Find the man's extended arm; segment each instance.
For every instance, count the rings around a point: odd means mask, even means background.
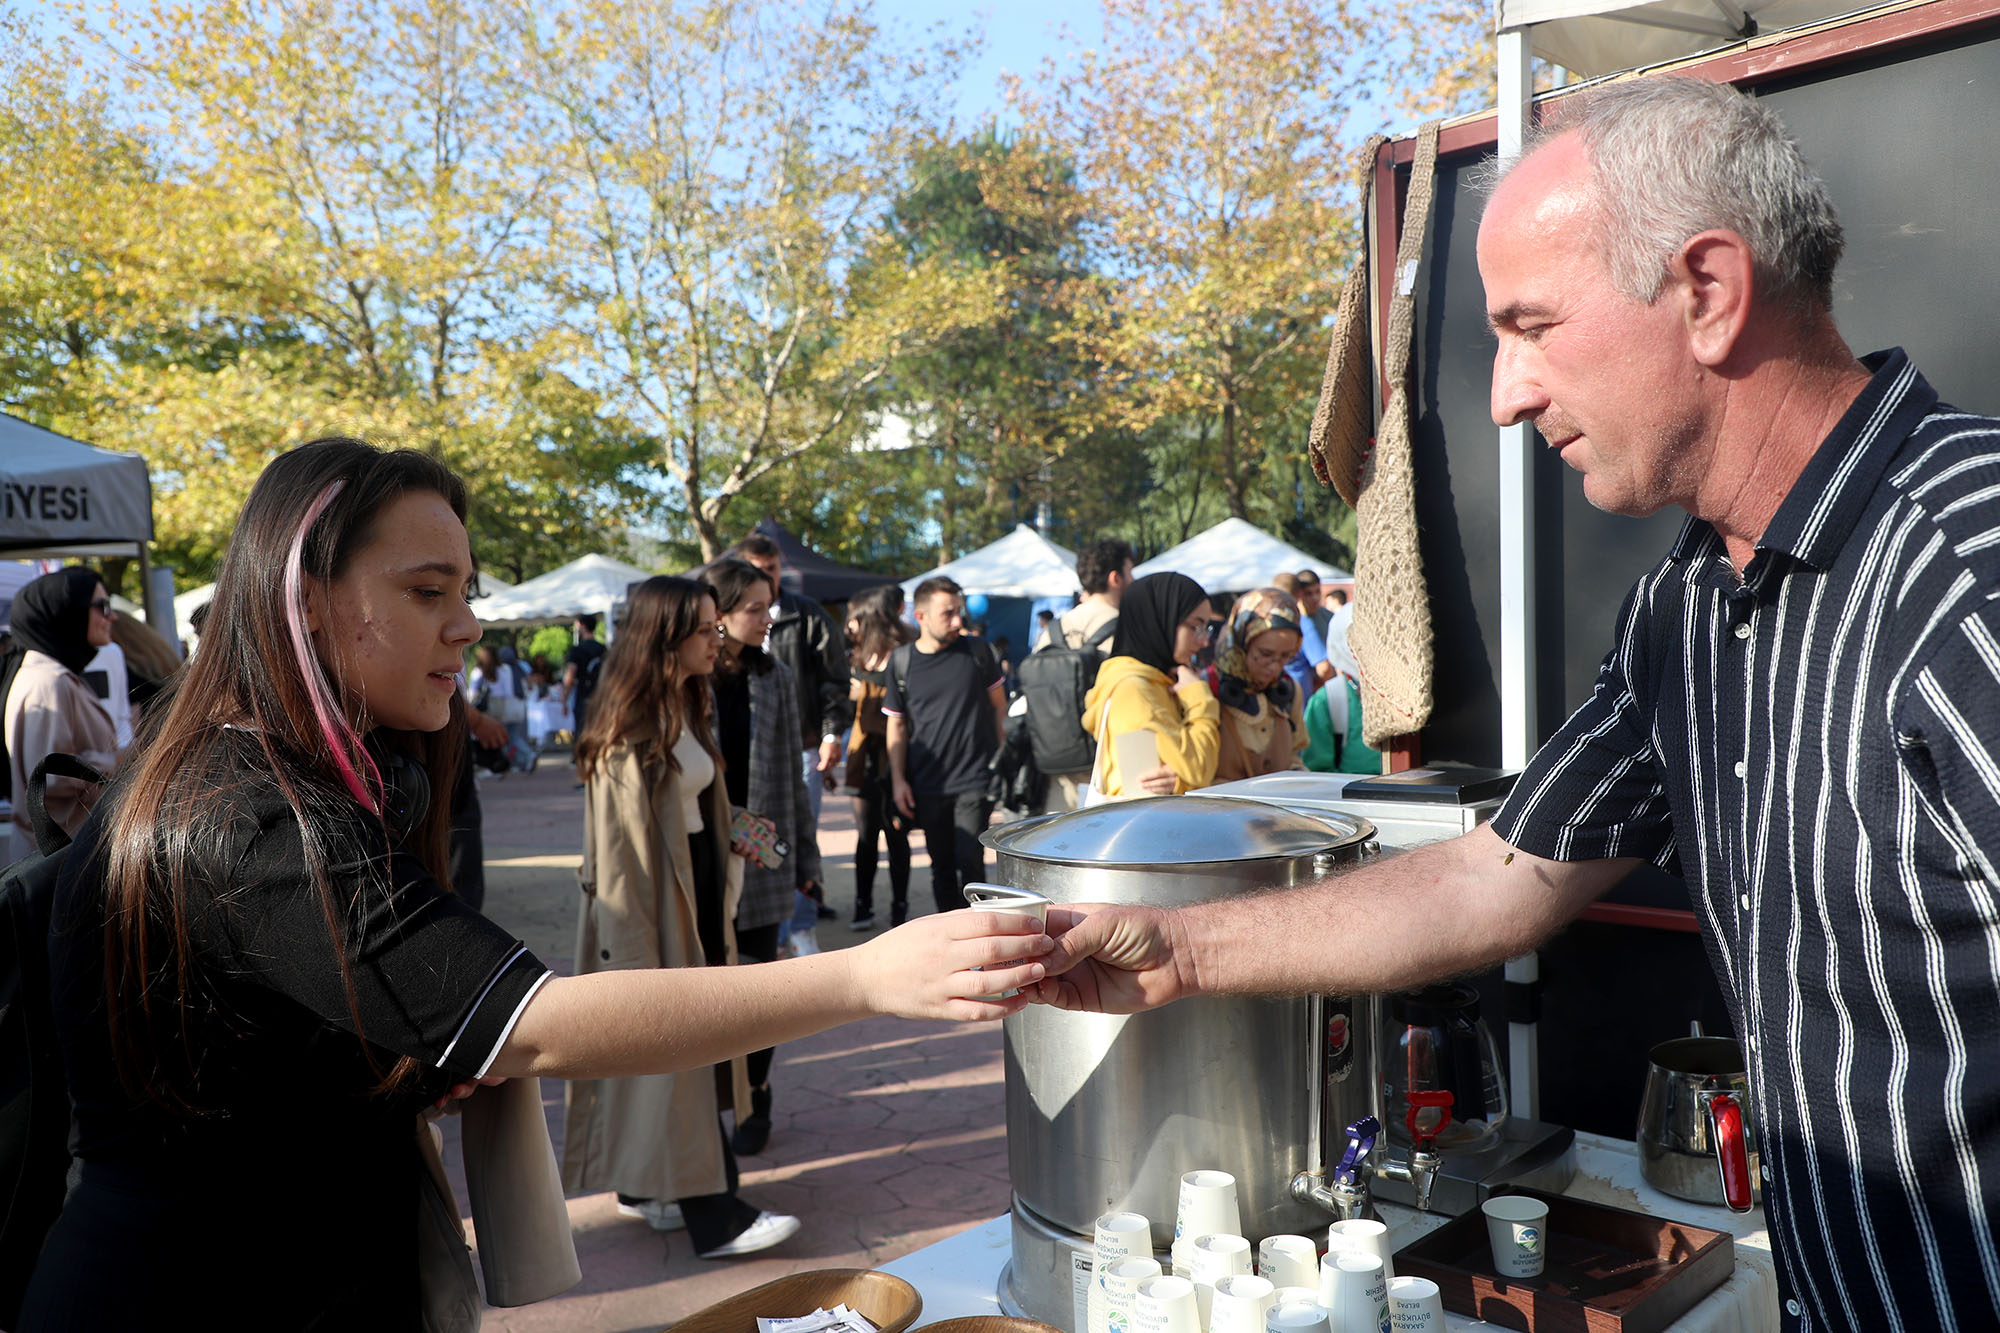
[[[1486,825],[1454,839],[1422,847],[1307,887],[1168,910],[1132,907],[1052,908],[1049,929],[1058,946],[1046,959],[1052,976],[1040,984],[1038,999],[1065,1008],[1117,1013],[1144,1010],[1191,994],[1360,993],[1400,989],[1485,966],[1531,949],[1641,863],[1634,858],[1560,863],[1515,850]]]

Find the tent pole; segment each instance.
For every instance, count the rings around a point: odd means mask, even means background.
[[[138,558],[140,570],[141,607],[147,627],[157,629],[159,623],[155,611],[155,597],[152,585],[152,575],[148,544],[142,542],[138,547]],[[169,639],[177,637],[169,633]]]
[[[1530,428],[1524,422],[1499,429],[1502,765],[1511,769],[1525,766],[1537,744],[1535,575],[1533,466],[1534,446]],[[1527,28],[1511,28],[1498,33],[1498,150],[1503,159],[1519,153],[1532,112],[1532,59]],[[1528,1119],[1539,1119],[1539,1035],[1534,1022],[1509,1022],[1510,1111]],[[1510,987],[1539,988],[1538,956],[1531,952],[1506,962],[1505,977]]]

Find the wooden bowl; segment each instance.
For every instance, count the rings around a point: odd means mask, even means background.
[[[990,1316],[965,1316],[941,1321],[924,1326],[919,1333],[1063,1333],[1058,1329],[1036,1320],[1000,1315]]]
[[[913,1286],[899,1277],[872,1270],[850,1268],[819,1270],[787,1276],[743,1292],[690,1315],[671,1326],[675,1333],[756,1333],[758,1317],[800,1317],[844,1303],[864,1316],[883,1333],[904,1333],[922,1313],[922,1298]]]

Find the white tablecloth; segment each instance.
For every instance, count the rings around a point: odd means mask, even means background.
[[[1775,1268],[1761,1208],[1744,1215],[1673,1199],[1643,1183],[1633,1143],[1582,1134],[1577,1135],[1578,1174],[1566,1193],[1580,1199],[1669,1218],[1732,1234],[1736,1269],[1732,1278],[1672,1326],[1676,1333],[1776,1333],[1779,1321]],[[1004,1215],[886,1264],[881,1269],[911,1282],[924,1297],[923,1324],[962,1316],[1002,1314],[997,1294],[1000,1275],[1011,1254],[1011,1224]],[[1390,1203],[1379,1206],[1399,1248],[1450,1220]],[[1452,1330],[1489,1329],[1499,1326],[1456,1314],[1447,1314],[1446,1327]]]

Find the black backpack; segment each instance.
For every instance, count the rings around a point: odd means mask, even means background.
[[[1035,765],[1044,774],[1074,773],[1092,769],[1095,757],[1095,738],[1081,726],[1085,700],[1108,653],[1104,647],[1116,631],[1116,616],[1090,634],[1081,648],[1066,648],[1056,625],[1047,644],[1022,660],[1018,671],[1021,688],[1027,700],[1027,731]]]
[[[54,1019],[48,960],[48,938],[57,880],[68,854],[69,836],[47,816],[44,800],[47,777],[55,775],[103,784],[106,777],[73,755],[52,754],[40,761],[29,778],[24,799],[39,849],[0,872],[0,1327],[13,1327],[43,1243],[62,1206],[67,1188],[71,1110]]]

